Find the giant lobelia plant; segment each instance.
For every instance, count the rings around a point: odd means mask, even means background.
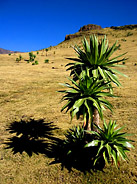
[[[126,54],[125,53],[120,55],[113,58],[111,57],[114,52],[120,47],[116,45],[117,41],[109,49],[108,42],[105,37],[99,42],[95,35],[90,37],[90,46],[85,38],[83,41],[83,51],[77,46],[74,47],[74,50],[78,53],[78,58],[68,58],[75,61],[66,65],[70,67],[66,70],[71,70],[70,76],[72,76],[72,79],[69,78],[72,84],[67,83],[63,85],[69,89],[59,91],[65,94],[64,95],[61,101],[67,101],[65,105],[62,107],[61,111],[65,110],[70,111],[71,119],[75,116],[79,119],[82,115],[84,122],[83,124],[86,131],[78,131],[77,126],[74,130],[70,130],[66,136],[65,144],[68,145],[68,149],[67,154],[72,156],[74,151],[75,154],[75,149],[72,149],[78,145],[78,148],[83,149],[94,148],[89,150],[96,152],[92,155],[93,165],[95,165],[99,162],[107,163],[111,161],[115,163],[116,168],[119,162],[120,157],[124,160],[128,159],[126,152],[129,151],[129,148],[133,148],[132,144],[131,144],[129,139],[125,138],[128,134],[124,133],[120,133],[122,128],[116,129],[116,122],[111,120],[110,121],[108,126],[104,120],[104,129],[99,128],[99,116],[103,121],[103,111],[105,107],[112,111],[112,104],[105,97],[115,97],[113,94],[113,83],[119,86],[121,85],[118,79],[117,73],[126,76],[115,69],[116,66],[122,66],[117,63],[119,63],[127,58],[119,60],[116,59]],[[79,144],[82,145],[79,148]],[[84,134],[87,132],[89,134]]]
[[[103,121],[103,111],[105,107],[112,111],[112,107],[111,103],[104,97],[114,97],[114,95],[107,91],[109,82],[104,82],[104,80],[98,80],[97,78],[89,77],[90,76],[84,74],[84,75],[81,79],[78,75],[78,80],[77,82],[72,79],[68,79],[73,83],[71,84],[67,83],[62,85],[68,88],[70,88],[69,89],[58,91],[64,93],[64,95],[62,99],[62,101],[67,101],[65,105],[62,107],[61,111],[65,110],[66,108],[66,112],[70,111],[71,119],[73,119],[75,115],[76,116],[78,120],[82,115],[84,122],[84,128],[88,130],[93,130],[93,123],[99,124],[99,121],[96,120],[95,111],[97,110],[100,117]]]
[[[120,157],[121,157],[123,161],[128,160],[128,156],[125,153],[130,151],[129,148],[134,148],[134,146],[129,142],[134,142],[131,140],[125,137],[131,135],[124,132],[119,132],[124,128],[122,127],[116,129],[117,126],[116,121],[112,121],[111,119],[107,125],[105,121],[104,121],[103,125],[103,129],[99,128],[101,127],[96,126],[98,131],[88,131],[88,133],[92,136],[94,136],[94,138],[92,141],[85,145],[85,148],[93,147],[95,149],[96,146],[98,149],[98,150],[94,159],[94,165],[96,165],[96,164],[100,158],[104,160],[107,165],[110,162],[114,163],[116,167],[119,165]]]
[[[109,87],[107,88],[113,95],[113,88],[112,84],[114,83],[115,85],[120,86],[121,84],[119,81],[117,74],[121,74],[122,76],[126,76],[119,71],[114,68],[117,67],[124,66],[118,64],[128,58],[117,59],[120,57],[126,54],[127,53],[124,53],[115,57],[112,57],[112,55],[115,51],[119,49],[120,45],[117,46],[117,40],[110,48],[108,45],[108,41],[106,38],[106,36],[99,42],[97,37],[95,35],[91,35],[90,38],[90,45],[85,37],[83,41],[82,40],[83,46],[83,50],[82,50],[76,45],[73,47],[77,54],[78,58],[67,58],[74,61],[73,63],[69,63],[65,66],[68,66],[67,70],[70,70],[70,76],[72,76],[74,81],[76,81],[83,77],[83,74],[87,75],[87,70],[88,72],[88,76],[91,77],[95,78],[102,81],[103,79],[104,83]],[[93,117],[94,119],[94,123],[98,125],[99,123],[99,110],[96,106],[94,109]]]
[[[108,41],[106,38],[106,36],[99,42],[97,37],[95,35],[91,35],[90,38],[90,45],[85,37],[83,41],[82,40],[83,45],[83,49],[82,50],[76,45],[73,47],[77,54],[78,58],[67,58],[70,60],[74,61],[73,63],[69,63],[65,66],[68,66],[67,70],[70,70],[70,76],[73,76],[73,80],[78,80],[78,79],[77,75],[81,76],[82,72],[88,69],[89,69],[90,78],[91,77],[99,78],[100,80],[102,79],[106,82],[111,81],[111,83],[108,83],[109,87],[111,91],[113,90],[112,85],[112,83],[117,84],[115,85],[119,86],[121,85],[118,78],[117,74],[119,74],[123,76],[126,76],[119,71],[114,68],[115,67],[120,67],[119,63],[127,59],[128,58],[117,59],[120,57],[126,54],[127,53],[124,53],[115,57],[112,57],[112,54],[119,49],[120,45],[117,46],[117,41],[110,47],[109,48]]]

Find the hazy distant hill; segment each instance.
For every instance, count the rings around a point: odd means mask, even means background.
[[[0,49],[0,54],[6,54],[13,53],[17,53],[19,51],[12,51],[1,48]]]

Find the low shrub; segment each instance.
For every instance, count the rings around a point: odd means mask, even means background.
[[[31,62],[34,61],[35,57],[36,59],[36,55],[34,55],[31,51],[29,54],[30,59],[29,57],[29,61]]]
[[[73,128],[69,129],[65,135],[65,139],[62,145],[62,151],[60,156],[59,157],[60,162],[61,160],[62,166],[64,166],[68,168],[68,169],[72,167],[78,168],[82,168],[83,170],[87,170],[88,168],[92,168],[93,165],[92,160],[92,155],[95,151],[96,150],[92,151],[90,150],[93,148],[84,148],[85,145],[87,140],[86,134],[87,135],[83,128],[80,126],[76,126]],[[91,155],[91,151],[93,153]],[[95,157],[95,154],[94,155]]]
[[[119,44],[119,46],[118,50],[121,50],[121,44]]]
[[[18,58],[16,58],[16,61],[19,62],[21,60]]]
[[[22,56],[20,54],[18,59],[17,57],[16,60],[18,62],[22,60]]]
[[[22,56],[20,54],[19,56],[20,62],[22,60]]]
[[[129,37],[127,36],[132,36],[134,34],[130,32],[128,32],[126,36]]]
[[[46,57],[47,56],[48,48],[45,49],[46,53]]]
[[[126,42],[126,39],[122,39],[120,40]]]
[[[35,65],[38,65],[39,64],[37,60],[35,61]]]
[[[33,65],[38,65],[39,64],[37,60],[33,63],[31,64]]]
[[[45,63],[49,63],[49,59],[47,59],[43,62]]]

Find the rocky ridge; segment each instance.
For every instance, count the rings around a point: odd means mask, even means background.
[[[68,40],[72,39],[73,38],[80,37],[83,32],[91,30],[100,30],[103,28],[101,26],[93,24],[87,24],[89,25],[85,25],[79,29],[78,34],[77,33],[73,34],[66,35],[65,37],[65,41]]]
[[[92,30],[94,31],[94,30],[96,31],[97,30],[99,31],[94,34],[100,35],[104,35],[100,30],[104,29],[99,25],[91,24],[87,24],[89,25],[83,25],[85,26],[81,27],[77,33],[71,34],[65,36],[65,41],[68,40],[78,37],[82,36],[85,32]],[[133,25],[116,26],[112,26],[109,28],[116,30],[128,30],[137,29],[137,24],[133,24]]]

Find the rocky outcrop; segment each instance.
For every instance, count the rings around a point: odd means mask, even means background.
[[[69,34],[71,35],[66,35],[65,37],[65,41],[67,40],[71,40],[70,39],[83,36],[82,34]],[[106,35],[106,34],[98,32],[99,33],[91,33],[93,34],[97,34],[95,35],[101,36]]]
[[[80,37],[82,35],[78,34],[80,35],[76,34],[69,34],[71,35],[66,35],[65,38],[65,40],[69,40],[73,38]]]
[[[112,29],[119,30],[124,30],[131,29],[131,30],[135,28],[137,28],[137,24],[132,24],[134,25],[130,25],[118,26],[113,26],[109,27]]]
[[[65,41],[68,40],[73,39],[71,38],[81,37],[82,36],[82,32],[92,30],[101,30],[102,29],[101,26],[93,24],[87,24],[89,25],[84,25],[84,26],[80,28],[79,32],[78,32],[74,34],[70,34],[65,36]],[[95,33],[99,35],[103,35],[105,34],[99,33]]]
[[[101,26],[93,24],[87,24],[89,25],[84,25],[84,26],[80,28],[79,32],[83,31],[96,30],[101,30],[103,28]]]

